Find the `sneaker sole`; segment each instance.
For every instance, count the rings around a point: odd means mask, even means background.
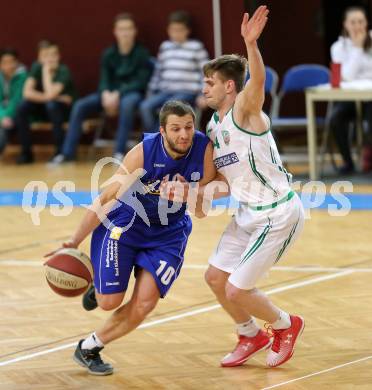
[[[91,297],[86,297],[87,292],[90,290],[92,285],[91,285],[83,296],[82,300],[82,304],[83,308],[87,311],[91,311],[96,309],[98,306],[98,305],[97,301],[90,298]]]
[[[254,357],[255,355],[264,350],[266,350],[271,347],[272,343],[272,342],[271,338],[268,343],[264,346],[247,357],[233,363],[227,363],[225,364],[221,362],[221,367],[233,367],[242,365],[248,360]]]
[[[294,348],[298,339],[302,334],[304,330],[305,326],[305,322],[303,317],[299,316],[298,316],[302,321],[302,326],[294,342],[293,349],[292,347],[292,352],[286,359],[279,363],[275,365],[268,365],[269,367],[274,368],[279,366],[285,363],[293,356],[294,352]]]
[[[99,376],[104,376],[113,374],[113,372],[114,370],[103,372],[102,373],[98,372],[91,371],[89,368],[74,355],[73,358],[74,361],[82,367],[86,369],[87,370],[89,374]]]

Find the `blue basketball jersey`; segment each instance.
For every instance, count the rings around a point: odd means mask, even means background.
[[[145,134],[143,141],[145,175],[140,178],[124,195],[119,201],[117,206],[108,214],[109,226],[100,224],[93,233],[91,243],[91,258],[94,270],[94,285],[100,294],[112,294],[121,292],[127,289],[131,273],[134,268],[144,269],[152,275],[157,285],[161,297],[164,297],[180,273],[182,267],[186,245],[192,228],[191,218],[186,212],[186,204],[179,204],[163,200],[159,195],[159,186],[164,177],[169,175],[171,180],[176,174],[182,175],[188,182],[199,181],[203,176],[205,150],[209,141],[208,137],[199,132],[195,132],[192,146],[186,156],[176,160],[172,159],[165,150],[161,133]]]
[[[195,131],[192,145],[188,153],[181,158],[176,160],[169,156],[164,146],[163,138],[160,133],[145,133],[143,140],[144,162],[145,175],[138,181],[119,199],[120,205],[112,212],[108,216],[110,220],[114,217],[117,222],[127,223],[134,218],[137,222],[138,218],[147,223],[164,225],[172,223],[183,218],[186,210],[186,203],[182,204],[175,204],[160,197],[159,187],[162,180],[169,174],[169,181],[177,174],[181,175],[189,182],[196,182],[202,179],[204,172],[204,157],[209,138],[199,131]]]

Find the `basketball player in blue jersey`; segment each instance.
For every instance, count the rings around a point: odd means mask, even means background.
[[[84,340],[80,340],[73,358],[80,365],[87,368],[89,373],[96,375],[110,375],[114,368],[101,360],[100,352],[105,345],[127,334],[136,328],[155,307],[159,299],[164,297],[180,273],[187,241],[191,231],[192,224],[184,203],[177,204],[160,198],[159,193],[160,182],[166,177],[174,178],[181,174],[189,182],[198,181],[202,184],[213,180],[216,174],[212,158],[213,151],[209,138],[194,129],[195,114],[188,104],[177,101],[169,101],[160,110],[160,133],[145,134],[143,141],[127,154],[111,183],[96,200],[87,212],[70,241],[64,243],[63,247],[77,247],[92,231],[91,246],[91,259],[94,270],[95,295],[99,307],[105,310],[115,310],[103,326]],[[135,270],[136,281],[131,298],[126,304],[121,305],[125,295],[132,270]],[[107,215],[107,219],[102,220],[102,215]],[[135,195],[137,203],[133,202]]]

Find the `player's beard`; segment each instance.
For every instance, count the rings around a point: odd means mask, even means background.
[[[166,132],[165,134],[165,138],[167,142],[169,149],[170,149],[181,156],[187,154],[190,149],[192,142],[186,147],[185,148],[181,148],[167,136]]]

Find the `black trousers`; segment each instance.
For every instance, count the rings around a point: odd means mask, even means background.
[[[337,144],[340,152],[346,165],[353,166],[353,163],[351,155],[350,145],[349,124],[356,120],[356,111],[355,102],[335,102],[333,108],[330,120],[330,126]],[[362,103],[363,119],[367,121],[369,130],[371,133],[372,127],[372,102]]]
[[[21,144],[23,154],[31,154],[31,150],[32,144],[30,126],[30,116],[33,114],[46,114],[47,119],[53,124],[53,135],[56,153],[60,153],[61,151],[64,139],[63,123],[68,117],[70,107],[64,103],[53,101],[45,103],[35,103],[27,100],[23,100],[18,107],[15,122],[16,127],[18,132],[19,140]]]

